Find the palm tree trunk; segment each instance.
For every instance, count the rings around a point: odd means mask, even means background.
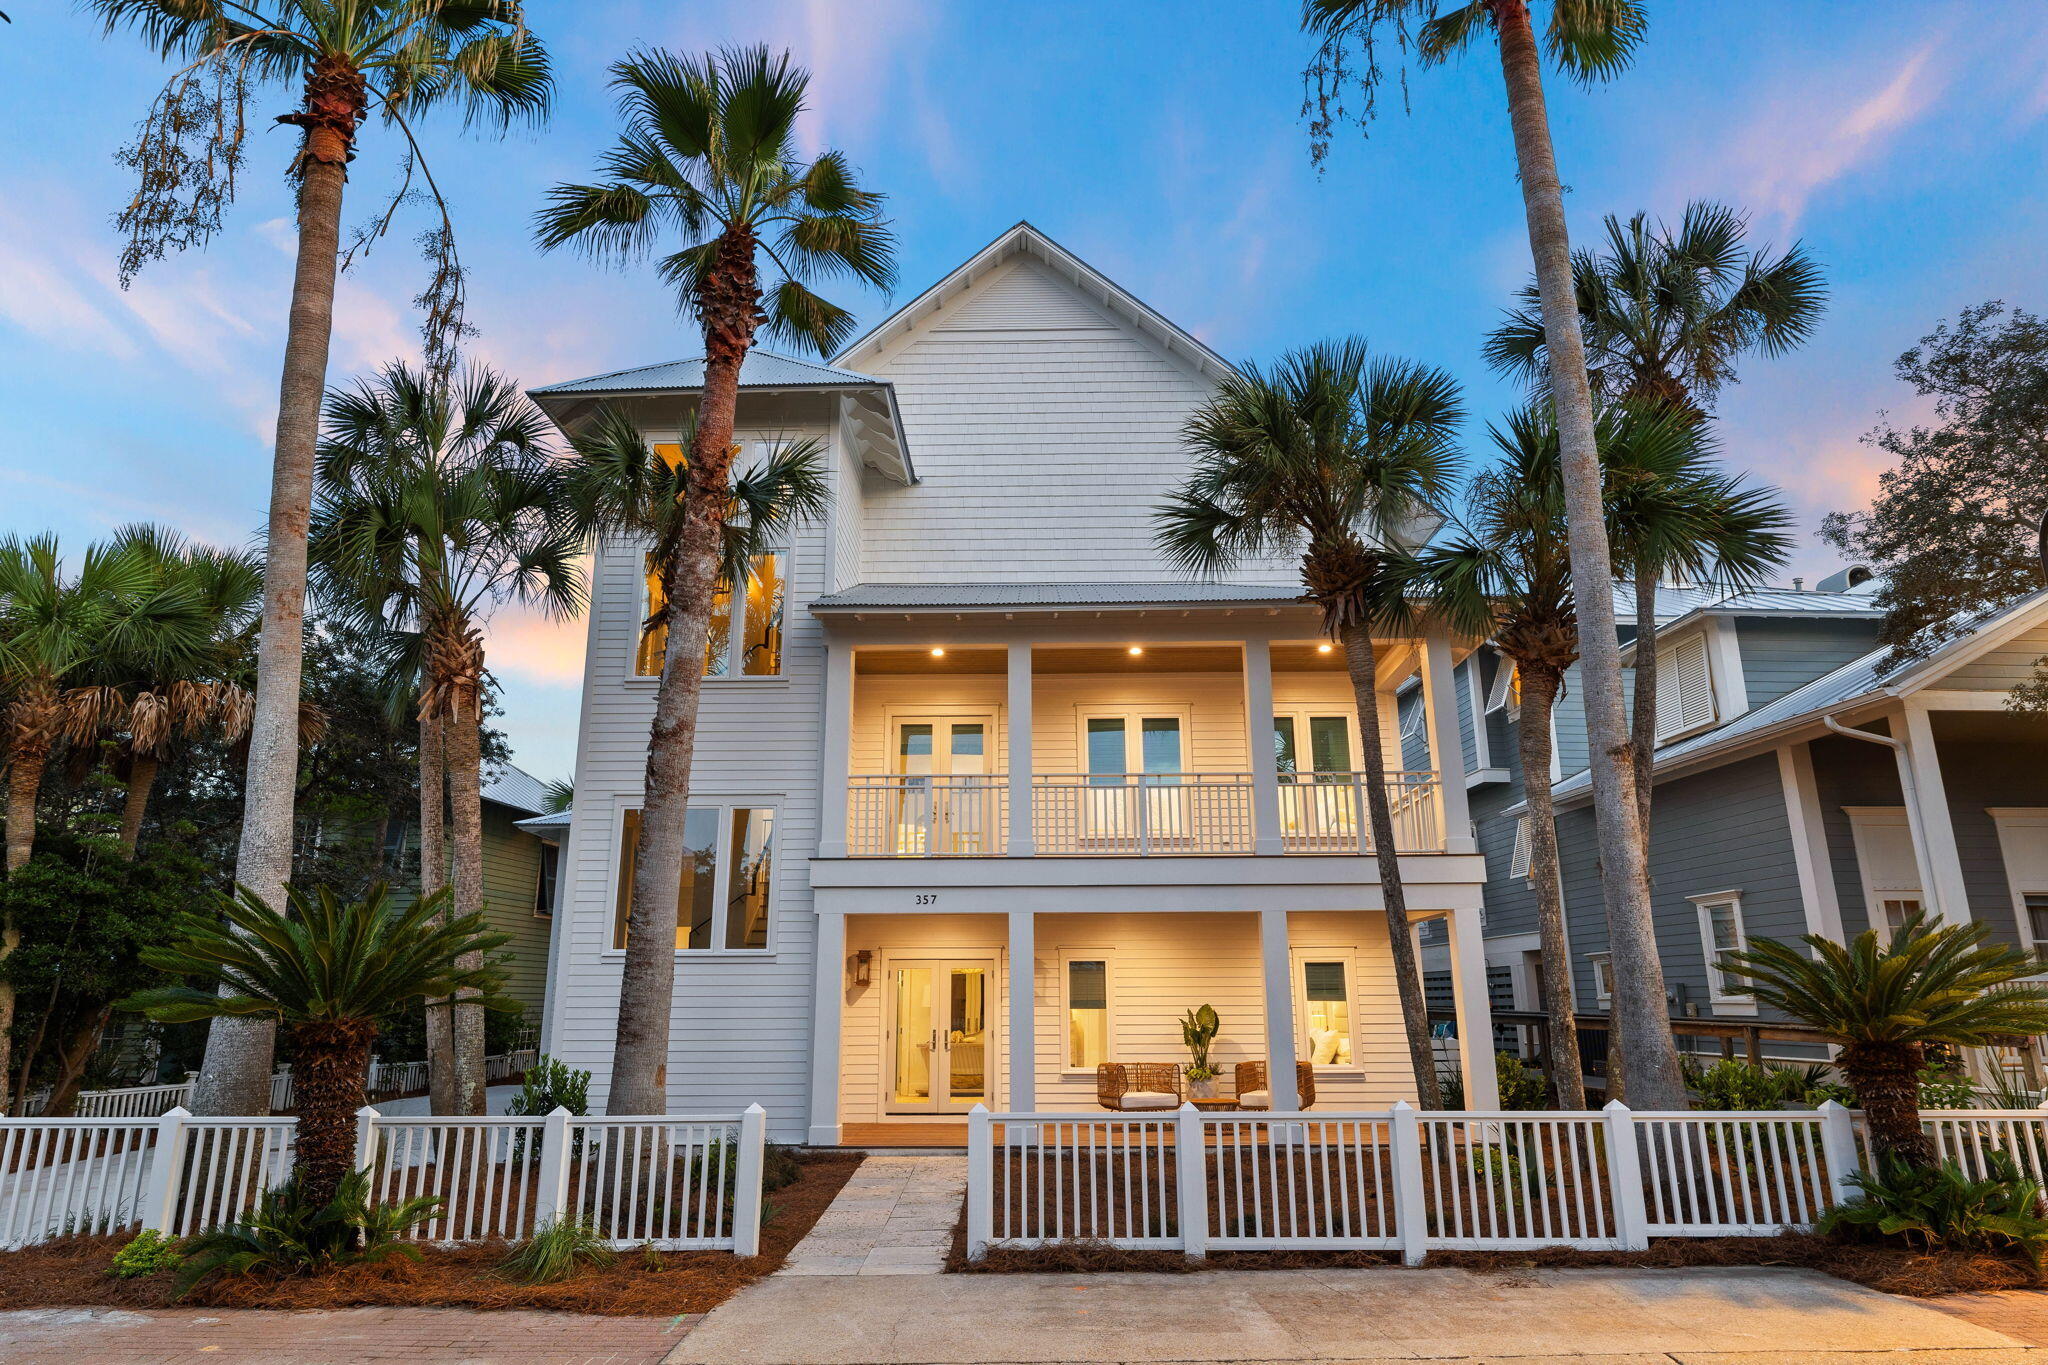
[[[612,1115],[665,1114],[679,896],[684,858],[684,830],[708,628],[718,574],[740,366],[752,341],[760,301],[752,231],[734,227],[720,240],[717,264],[700,288],[698,303],[704,326],[706,362],[678,545],[662,565],[666,645],[645,767],[641,821],[606,1112]]]
[[[460,678],[451,696],[451,713],[444,727],[451,821],[453,911],[458,918],[483,912],[481,803],[480,798],[480,717],[481,649],[471,629],[467,637],[475,656],[475,667]],[[479,1117],[486,1112],[485,1097],[483,1008],[473,1003],[460,1003],[473,997],[475,992],[463,992],[452,1010],[452,1040],[455,1113]],[[472,952],[457,958],[457,965],[467,970],[482,966],[482,953]]]
[[[1357,710],[1369,827],[1377,865],[1403,1022],[1418,1095],[1423,1108],[1440,1109],[1441,1103],[1426,1002],[1405,901],[1389,803],[1376,682],[1376,652],[1368,626],[1346,625],[1341,632]]]
[[[5,866],[10,875],[28,862],[33,852],[37,798],[42,774],[52,743],[53,724],[38,717],[22,717],[26,699],[15,702],[12,716],[14,739],[7,770]],[[11,1035],[16,1009],[16,986],[0,973],[0,1086],[4,1084],[12,1063]],[[0,919],[0,967],[4,965],[21,944],[21,932],[11,913]]]
[[[1638,821],[1646,848],[1649,840],[1654,783],[1653,760],[1655,755],[1659,673],[1655,647],[1657,586],[1655,570],[1639,562],[1634,568],[1635,625],[1636,631],[1631,728],[1632,745],[1637,760],[1634,766]]]
[[[1583,1066],[1575,1024],[1571,961],[1559,877],[1559,859],[1551,781],[1552,748],[1551,715],[1561,676],[1550,668],[1518,662],[1522,690],[1519,747],[1531,833],[1531,876],[1537,892],[1540,954],[1544,999],[1548,1020],[1548,1062],[1560,1109],[1581,1110],[1586,1107]]]
[[[420,824],[419,883],[422,900],[437,893],[447,884],[448,862],[445,829],[445,738],[446,724],[436,702],[423,707],[419,720]],[[430,1111],[436,1114],[458,1114],[452,1012],[442,999],[425,1001],[424,1032],[428,1064]],[[444,913],[435,915],[436,922],[446,922]]]
[[[330,345],[346,165],[355,128],[366,105],[363,76],[341,58],[322,56],[308,73],[302,111],[292,118],[305,129],[298,199],[298,250],[280,389],[263,581],[264,589],[241,835],[235,879],[272,906],[281,906],[291,871],[298,758],[308,531],[315,453]],[[192,1089],[190,1107],[199,1115],[266,1114],[276,1026],[259,1018],[223,1018],[212,1021],[200,1073]]]
[[[1935,1164],[1936,1152],[1923,1128],[1918,1105],[1919,1075],[1925,1059],[1921,1044],[1881,1043],[1853,1043],[1842,1046],[1837,1061],[1855,1091],[1866,1120],[1875,1152],[1897,1156],[1921,1167]]]
[[[357,1111],[364,1106],[366,1070],[376,1027],[366,1020],[347,1019],[296,1026],[293,1030],[295,1065],[293,1078],[298,1117],[295,1137],[294,1168],[310,1201],[318,1207],[329,1203],[354,1163]]]
[[[1669,1022],[1645,873],[1646,851],[1637,814],[1632,753],[1620,682],[1619,646],[1613,606],[1614,579],[1605,526],[1594,418],[1572,276],[1569,240],[1542,85],[1540,59],[1526,0],[1492,0],[1549,359],[1551,392],[1559,430],[1573,585],[1581,626],[1582,672],[1602,873],[1609,887],[1610,960],[1614,982],[1613,1012],[1621,1026],[1622,1059],[1633,1099],[1639,1107],[1676,1110],[1687,1107],[1686,1091]]]
[[[123,857],[132,863],[137,855],[140,832],[151,790],[159,769],[159,761],[152,755],[138,751],[131,756],[129,780],[126,787],[120,836]]]

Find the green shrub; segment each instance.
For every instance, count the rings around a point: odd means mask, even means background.
[[[1977,1107],[1977,1087],[1956,1062],[1944,1060],[1930,1060],[1919,1073],[1919,1107],[1924,1110],[1965,1109]]]
[[[794,1184],[801,1176],[801,1164],[794,1147],[777,1144],[768,1144],[764,1151],[763,1176],[763,1191],[779,1190]]]
[[[499,1272],[506,1278],[530,1285],[553,1283],[565,1279],[584,1266],[604,1267],[615,1263],[616,1254],[601,1233],[589,1223],[558,1219],[549,1223],[515,1246],[499,1265]]]
[[[586,1070],[575,1069],[543,1054],[526,1071],[521,1089],[510,1102],[508,1113],[517,1116],[538,1117],[550,1114],[558,1105],[579,1116],[588,1114],[588,1088],[593,1074]]]
[[[1750,1111],[1774,1109],[1787,1105],[1815,1107],[1830,1099],[1846,1105],[1854,1105],[1854,1090],[1834,1079],[1832,1070],[1826,1062],[1801,1065],[1777,1063],[1758,1065],[1742,1060],[1724,1057],[1707,1066],[1689,1058],[1682,1061],[1687,1084],[1701,1109],[1717,1111]]]
[[[1504,1110],[1542,1110],[1550,1107],[1550,1093],[1547,1080],[1541,1072],[1508,1053],[1497,1053],[1496,1069],[1500,1094],[1500,1107]]]
[[[177,1268],[183,1259],[177,1248],[177,1242],[155,1229],[144,1229],[116,1253],[108,1273],[118,1278],[135,1278]]]
[[[1933,1167],[1917,1166],[1897,1157],[1882,1157],[1879,1173],[1853,1172],[1848,1180],[1862,1192],[1860,1199],[1827,1210],[1817,1224],[1821,1232],[1845,1239],[1896,1238],[1927,1248],[2019,1250],[2039,1273],[2048,1243],[2048,1217],[2044,1217],[2041,1184],[2020,1174],[2016,1165],[2003,1153],[1988,1154],[1989,1178],[1975,1181],[1952,1162]]]
[[[179,1284],[183,1293],[213,1273],[263,1274],[279,1278],[305,1274],[332,1264],[377,1262],[395,1255],[420,1259],[419,1248],[401,1239],[408,1230],[438,1213],[444,1201],[432,1196],[417,1197],[394,1204],[371,1204],[366,1173],[352,1170],[342,1181],[332,1202],[319,1206],[306,1197],[298,1176],[262,1194],[244,1220],[200,1234],[187,1245]]]

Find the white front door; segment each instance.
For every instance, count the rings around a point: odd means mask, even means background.
[[[993,1104],[991,1064],[996,1054],[993,1003],[994,959],[894,959],[888,969],[890,994],[886,1047],[890,1062],[883,1105],[888,1114],[962,1113],[977,1103]]]

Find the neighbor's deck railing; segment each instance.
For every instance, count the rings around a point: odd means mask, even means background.
[[[1429,1249],[1644,1248],[1652,1236],[1730,1236],[1805,1228],[1848,1193],[1847,1177],[1861,1166],[1855,1115],[1834,1103],[1815,1111],[1634,1113],[1617,1102],[1598,1112],[1421,1112],[1403,1102],[1386,1111],[1290,1114],[1180,1111],[1147,1115],[970,1113],[967,1220],[969,1255],[978,1258],[990,1247],[1092,1240],[1132,1248],[1177,1248],[1194,1257],[1213,1249],[1398,1249],[1412,1265]],[[1982,1114],[1931,1114],[1928,1124],[1950,1141],[2026,1148],[2037,1162],[2048,1154],[2048,1115]]]
[[[740,1115],[578,1118],[562,1108],[543,1118],[384,1116],[367,1107],[357,1115],[356,1165],[366,1173],[371,1200],[386,1204],[426,1195],[442,1201],[432,1217],[408,1233],[416,1240],[444,1243],[520,1238],[559,1217],[589,1223],[617,1248],[651,1243],[662,1249],[729,1249],[746,1256],[758,1253],[767,1114],[756,1104]],[[235,1221],[290,1175],[296,1118],[198,1118],[178,1107],[153,1120],[0,1119],[0,1249],[18,1248],[71,1232],[108,1233],[152,1227],[180,1237]]]
[[[1245,773],[1063,774],[1033,774],[1031,823],[1036,852],[1041,855],[1247,855],[1255,851],[1254,781]],[[1010,784],[1007,775],[920,776],[852,775],[848,780],[848,852],[854,857],[987,857],[1006,853]],[[1361,854],[1373,852],[1364,773],[1328,772],[1280,775],[1280,820],[1283,851],[1300,854]],[[1386,780],[1396,848],[1403,853],[1441,852],[1440,782],[1433,772],[1394,772]]]

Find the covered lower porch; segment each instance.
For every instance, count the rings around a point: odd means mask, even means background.
[[[1242,1081],[1247,1108],[1297,1109],[1297,1062],[1306,1064],[1316,1110],[1382,1109],[1417,1092],[1405,1045],[1384,912],[1378,909],[1274,910],[821,913],[817,1032],[809,1139],[813,1144],[888,1147],[964,1146],[967,1114],[977,1104],[1002,1112],[1101,1113],[1114,1104],[1232,1106]],[[1459,1040],[1442,1045],[1445,1065],[1459,1068],[1474,1106],[1494,1104],[1491,1030],[1475,914],[1438,909],[1413,911],[1410,924],[1449,919]],[[1207,1004],[1220,1024],[1211,1051],[1214,1093],[1199,1095],[1180,1069],[1189,1059],[1180,1019]],[[1097,1071],[1104,1062],[1131,1068],[1133,1097],[1105,1097]]]

